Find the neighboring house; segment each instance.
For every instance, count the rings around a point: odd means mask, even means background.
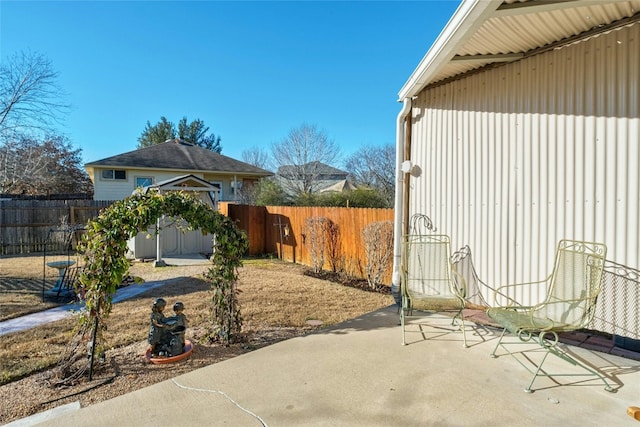
[[[219,189],[220,201],[234,201],[238,199],[238,191],[245,185],[251,185],[261,178],[273,175],[271,172],[180,140],[171,140],[164,143],[154,145],[85,164],[85,168],[94,184],[94,200],[119,200],[131,195],[136,188],[149,186],[180,176],[191,174],[211,184]]]
[[[94,184],[94,200],[119,200],[129,196],[139,188],[147,192],[150,188],[156,188],[161,191],[174,191],[178,190],[198,192],[201,199],[213,207],[220,201],[234,201],[238,199],[241,189],[252,185],[262,178],[273,175],[271,172],[180,140],[171,140],[166,142],[132,151],[86,164],[85,167]],[[175,227],[169,227],[171,219],[161,225],[162,232],[160,252],[157,248],[158,240],[155,236],[155,228],[139,234],[128,243],[133,258],[156,258],[159,262],[162,255],[168,256],[195,253],[207,253],[211,251],[211,236],[204,236],[197,230],[184,233]]]
[[[558,241],[564,238],[600,242],[608,245],[607,259],[638,271],[640,255],[640,177],[640,1],[507,1],[464,0],[398,94],[404,104],[397,118],[397,169],[394,285],[398,285],[402,235],[407,232],[413,214],[428,214],[439,232],[451,235],[453,249],[468,245],[473,253],[473,262],[481,280],[494,285],[543,279],[553,270],[553,255]],[[543,295],[536,292],[519,294],[524,304],[536,302]]]
[[[302,165],[291,165],[281,166],[278,170],[275,178],[278,182],[288,194],[293,195],[303,193],[342,192],[353,190],[356,188],[349,178],[348,173],[320,162],[315,161]]]

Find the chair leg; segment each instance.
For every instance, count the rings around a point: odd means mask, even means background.
[[[466,330],[464,322],[463,312],[463,308],[461,308],[458,312],[453,318],[452,321],[452,325],[455,325],[454,321],[455,323],[456,318],[460,319],[463,337],[463,347],[468,349],[468,345],[466,339]]]
[[[466,330],[464,321],[461,315],[460,322],[461,320],[461,324],[463,339],[463,346],[464,348],[468,348],[469,347],[467,343],[466,336]]]
[[[545,352],[544,356],[538,364],[535,370],[525,364],[502,344],[502,340],[508,329],[504,329],[491,355],[492,358],[497,358],[496,352],[499,346],[503,347],[507,353],[514,357],[517,362],[534,375],[524,391],[531,394],[534,390],[532,388],[534,382],[538,376],[545,376],[550,378],[554,376],[586,376],[590,375],[598,377],[605,385],[605,390],[609,392],[614,392],[615,390],[601,373],[576,359],[557,346],[558,341],[557,334],[553,333],[554,339],[550,340],[545,339],[542,333],[537,335],[537,343]],[[582,368],[589,373],[576,373],[554,374],[542,372],[542,367],[550,353],[571,364]],[[525,335],[518,335],[520,343],[513,343],[508,345],[525,344],[536,337],[536,335]]]
[[[506,327],[505,329],[503,329],[502,333],[499,338],[497,343],[493,351],[490,355],[490,357],[495,358],[497,358],[496,352],[498,348],[501,344],[502,340],[505,335],[507,331]]]
[[[605,385],[605,390],[609,392],[615,392],[614,388],[609,383],[604,376],[597,371],[580,362],[555,346],[550,348],[546,348],[546,353],[542,360],[539,364],[528,387],[523,390],[528,393],[534,392],[531,388],[535,380],[539,376],[546,376],[550,378],[553,376],[585,376],[592,375],[598,377]],[[553,354],[575,366],[580,367],[589,373],[583,374],[552,374],[540,373],[542,366],[549,354]]]
[[[400,309],[400,320],[402,332],[402,346],[406,345],[405,332],[405,309],[406,311],[404,298],[403,296],[403,303],[401,308]]]
[[[533,389],[532,391],[531,388],[541,369],[543,364],[550,353],[551,352],[547,351],[544,356],[542,360],[539,364],[529,384],[524,390],[527,393],[533,393]]]
[[[402,330],[402,344],[406,346],[406,332],[407,322],[406,317],[413,317],[413,309],[411,306],[411,300],[403,296],[402,307],[400,307],[400,323]],[[463,308],[460,308],[452,319],[451,324],[452,326],[456,326],[456,318],[459,317],[461,325],[463,337],[463,347],[468,348],[466,337],[466,329],[463,316]],[[423,328],[423,324],[419,323],[416,325],[412,324],[412,326],[417,326],[418,331],[411,330],[410,332],[417,332],[421,333],[423,340],[427,340],[428,331]]]
[[[596,370],[579,361],[570,355],[566,352],[556,346],[551,347],[547,348],[548,352],[553,354],[562,359],[574,365],[574,366],[578,366],[585,370],[594,376],[598,377],[605,385],[605,390],[609,392],[614,392],[614,388],[613,388],[602,374]]]

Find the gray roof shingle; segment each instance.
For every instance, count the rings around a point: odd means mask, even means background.
[[[335,176],[335,178],[327,178],[330,179],[345,179],[349,173],[317,161],[313,161],[300,166],[292,165],[286,165],[278,167],[278,175],[285,176],[297,176],[303,173],[309,173],[307,174],[318,176],[318,179],[322,179],[321,177],[325,177]]]
[[[129,168],[169,169],[174,170],[218,172],[248,174],[262,176],[269,176],[273,173],[244,162],[239,161],[204,148],[177,140],[172,140],[166,142],[139,149],[125,153],[88,163],[84,166],[90,167],[103,166]]]

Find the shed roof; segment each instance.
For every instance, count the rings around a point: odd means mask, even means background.
[[[139,149],[86,164],[85,168],[106,167],[180,170],[185,171],[204,171],[212,173],[225,173],[260,176],[274,175],[270,172],[247,163],[239,161],[204,148],[178,140],[171,140],[166,142]]]
[[[220,189],[216,186],[194,175],[190,174],[172,178],[167,180],[162,181],[152,185],[146,186],[142,189],[145,194],[151,189],[156,189],[160,191],[184,191],[207,192],[219,192]]]
[[[400,100],[414,96],[427,86],[444,82],[475,70],[517,60],[563,46],[640,21],[640,0],[621,1],[603,0],[463,0],[460,5],[434,43],[399,92]]]

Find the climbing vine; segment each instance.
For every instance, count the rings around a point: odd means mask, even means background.
[[[248,240],[244,232],[238,229],[231,219],[213,210],[191,193],[181,192],[163,193],[152,191],[147,193],[138,192],[123,200],[114,203],[89,222],[80,248],[85,258],[85,267],[79,281],[84,291],[86,310],[80,320],[81,325],[94,325],[91,342],[94,347],[99,346],[100,331],[104,329],[106,320],[111,312],[112,300],[117,288],[128,272],[129,262],[126,257],[127,241],[139,232],[144,232],[162,216],[180,217],[186,221],[189,229],[199,229],[203,232],[215,236],[212,243],[212,266],[204,276],[211,286],[214,295],[212,299],[212,316],[213,330],[209,336],[229,344],[241,330],[241,318],[236,294],[237,270],[242,264],[242,257],[248,247]]]

